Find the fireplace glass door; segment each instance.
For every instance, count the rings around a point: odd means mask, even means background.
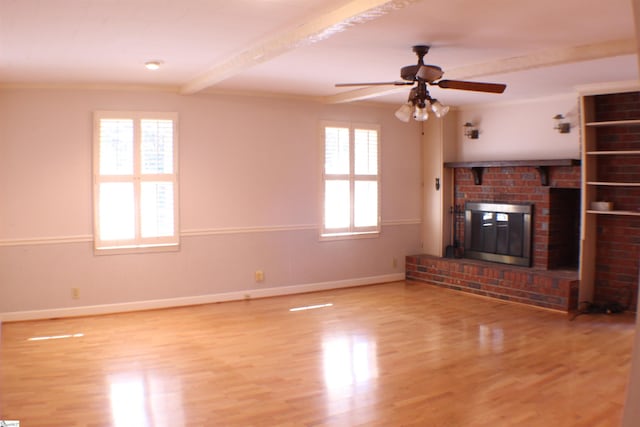
[[[465,208],[465,257],[515,265],[530,266],[531,236],[531,223],[532,205],[509,204],[503,203],[482,203],[468,202]]]

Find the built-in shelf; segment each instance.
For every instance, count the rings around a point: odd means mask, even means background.
[[[628,295],[635,295],[637,284],[636,272],[629,273],[630,268],[638,269],[636,262],[631,256],[637,248],[637,239],[627,231],[630,223],[640,217],[640,199],[636,196],[640,186],[640,137],[640,118],[637,111],[638,87],[634,86],[609,93],[585,94],[580,97],[582,123],[581,136],[581,151],[583,155],[582,174],[581,233],[579,301],[589,303],[616,302],[622,305],[629,304]],[[624,247],[631,258],[619,264],[614,259],[621,255],[613,255],[607,248],[612,246]],[[601,201],[616,207],[610,210],[590,209]],[[621,291],[626,288],[629,294]]]
[[[640,155],[640,150],[613,150],[609,151],[589,151],[585,153],[588,155]]]
[[[630,120],[624,120],[608,121],[590,122],[586,123],[587,128],[588,127],[592,127],[611,126],[621,126],[636,125],[640,125],[640,119],[634,119]]]
[[[539,160],[506,160],[484,161],[452,162],[445,162],[444,166],[448,168],[470,168],[474,177],[474,185],[482,185],[482,174],[485,167],[533,167],[537,169],[540,175],[541,181],[541,185],[545,186],[549,186],[548,173],[548,167],[557,166],[575,166],[581,163],[579,159],[543,159]]]
[[[640,216],[640,212],[639,211],[635,211],[613,210],[608,211],[592,210],[587,210],[586,212],[590,214],[614,215],[633,216]]]
[[[640,182],[616,182],[594,181],[588,181],[587,183],[588,185],[599,186],[607,186],[628,187],[640,187]]]

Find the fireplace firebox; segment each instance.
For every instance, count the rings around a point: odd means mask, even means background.
[[[529,267],[531,263],[531,245],[533,204],[496,203],[480,202],[466,202],[465,207],[464,257],[488,261]]]

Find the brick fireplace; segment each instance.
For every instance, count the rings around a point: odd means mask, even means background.
[[[548,185],[541,185],[541,178],[536,166],[520,166],[488,167],[483,171],[481,184],[475,184],[473,174],[470,168],[456,167],[454,173],[455,205],[464,206],[466,202],[529,203],[533,204],[532,268],[547,270],[565,268],[577,269],[579,254],[580,200],[580,166],[576,165],[548,167]],[[464,219],[458,215],[457,227],[460,241],[464,243],[465,229]]]
[[[568,311],[577,307],[580,218],[580,168],[579,161],[569,159],[553,161],[476,162],[446,164],[454,169],[454,198],[457,212],[464,212],[464,206],[468,203],[509,203],[532,205],[531,268],[469,259],[464,258],[465,224],[464,215],[452,213],[455,217],[457,233],[455,240],[459,243],[455,258],[442,258],[425,255],[407,256],[406,273],[407,279],[422,281],[466,292],[560,310]]]

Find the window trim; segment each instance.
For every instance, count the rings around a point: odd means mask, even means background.
[[[363,238],[377,238],[381,232],[382,182],[381,155],[382,140],[381,135],[381,128],[380,124],[357,122],[333,121],[320,121],[320,154],[319,158],[320,166],[320,214],[319,235],[321,241]],[[350,211],[350,223],[348,227],[337,229],[325,229],[325,199],[327,175],[325,171],[326,142],[325,131],[327,127],[347,128],[349,132],[349,174],[331,174],[334,179],[349,179]],[[377,222],[376,226],[358,227],[354,226],[354,187],[357,180],[364,181],[368,180],[377,182]],[[354,154],[355,134],[356,129],[377,131],[377,175],[355,175],[354,170],[355,158]]]
[[[115,254],[178,251],[180,246],[179,211],[179,157],[178,112],[118,111],[101,111],[94,111],[93,122],[93,228],[94,253],[104,255]],[[134,186],[134,219],[135,237],[131,239],[110,241],[100,241],[100,185],[104,182],[132,182]],[[116,119],[133,120],[134,124],[133,139],[134,146],[133,169],[132,175],[109,175],[103,176],[99,175],[100,159],[100,124],[102,119]],[[142,183],[160,181],[173,183],[173,228],[174,232],[172,236],[152,237],[141,237],[140,188]],[[173,174],[142,174],[140,152],[141,138],[140,127],[141,121],[146,119],[171,120],[173,124]]]

